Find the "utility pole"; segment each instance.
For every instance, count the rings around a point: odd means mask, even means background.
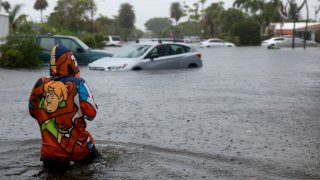
[[[317,16],[318,12],[319,14],[320,9],[320,5],[318,6],[316,6],[314,7],[315,11],[315,20],[318,21]]]

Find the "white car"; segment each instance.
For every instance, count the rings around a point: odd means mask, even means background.
[[[105,39],[105,44],[108,46],[120,47],[121,45],[121,37],[119,36],[109,36],[105,37],[106,41]]]
[[[222,40],[217,38],[212,38],[214,39],[209,39],[205,41],[201,42],[200,43],[200,47],[235,47],[235,44],[234,43],[226,42]]]
[[[262,41],[261,45],[264,46],[270,46],[270,45],[272,46],[284,41],[285,40],[288,38],[284,37],[272,37],[272,38]]]
[[[279,47],[292,47],[293,38],[291,37],[289,37],[284,40],[280,42],[276,43]],[[304,47],[304,39],[303,39],[299,37],[294,37],[294,41],[295,47]],[[307,40],[306,43],[306,47],[319,47],[319,44],[314,41],[310,40]]]
[[[124,47],[116,53],[115,53],[113,57],[99,59],[87,65],[91,71],[92,70],[121,71],[124,70],[138,70],[161,69],[184,68],[193,68],[202,66],[201,54],[194,48],[185,44],[170,42],[145,42],[141,43],[137,43],[129,45]]]

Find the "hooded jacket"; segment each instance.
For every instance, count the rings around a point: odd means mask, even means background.
[[[94,146],[94,140],[91,135],[86,129],[86,123],[85,119],[89,120],[93,120],[96,115],[97,108],[92,95],[86,82],[81,78],[77,62],[72,52],[62,45],[58,45],[52,48],[50,63],[50,76],[40,78],[33,87],[29,100],[29,114],[38,121],[42,137],[41,160],[48,159],[56,161],[69,161],[80,160],[88,156],[89,152],[93,150]]]

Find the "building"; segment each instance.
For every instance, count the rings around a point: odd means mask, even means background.
[[[292,22],[286,22],[284,23],[275,23],[273,31],[274,35],[279,36],[293,36],[293,31],[294,23]],[[320,30],[320,24],[319,22],[313,23],[315,22],[310,22],[308,23],[307,32],[307,40],[315,40],[315,33],[319,28]],[[295,25],[295,32],[296,30],[295,36],[298,37],[304,38],[304,33],[306,25],[306,23],[304,22],[296,22]]]
[[[2,44],[6,41],[4,41],[6,36],[8,35],[9,31],[9,18],[7,14],[2,12],[0,12],[0,25],[1,23],[0,30],[0,44]]]

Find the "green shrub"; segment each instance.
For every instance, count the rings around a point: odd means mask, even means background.
[[[0,60],[0,66],[5,67],[15,68],[18,67],[18,68],[25,67],[38,67],[40,66],[42,62],[39,58],[39,56],[42,50],[41,47],[36,44],[35,39],[34,37],[30,36],[9,36],[8,35],[6,44],[1,45],[0,48],[1,55]]]
[[[221,37],[224,41],[231,42],[238,46],[240,45],[239,42],[239,40],[237,36],[234,36],[227,33],[224,33],[223,35],[223,32]]]
[[[78,37],[87,45],[91,48],[95,48],[96,46],[96,42],[94,38],[91,34],[85,34]]]
[[[261,43],[260,27],[259,24],[252,22],[245,22],[243,23],[239,23],[235,25],[233,29],[233,34],[238,37],[239,37],[239,44],[244,46],[251,45],[260,45]]]
[[[105,41],[105,37],[101,34],[94,34],[94,37],[96,44],[95,48],[104,48],[106,46]]]
[[[94,34],[85,33],[83,34],[77,34],[76,36],[80,37],[78,38],[80,39],[87,45],[91,48],[103,48],[107,45],[104,42],[105,39],[103,35],[101,34],[96,33]]]

